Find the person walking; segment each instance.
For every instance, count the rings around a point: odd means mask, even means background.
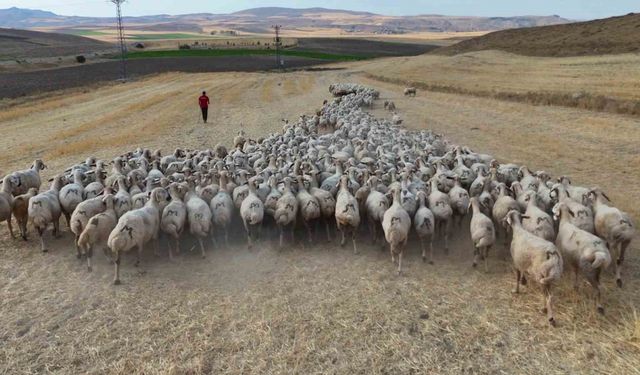
[[[206,91],[202,91],[202,95],[199,99],[199,105],[201,109],[204,123],[207,123],[208,113],[208,109],[210,102],[209,98],[206,94]]]

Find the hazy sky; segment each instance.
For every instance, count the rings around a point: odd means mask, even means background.
[[[202,12],[217,13],[227,13],[253,7],[277,6],[301,8],[310,7],[319,7],[368,11],[376,13],[392,15],[433,14],[491,16],[538,15],[550,15],[554,14],[573,19],[587,19],[600,18],[640,11],[640,0],[506,0],[372,0],[368,1],[354,0],[285,0],[259,1],[237,0],[228,1],[216,0],[128,0],[124,8],[125,15],[179,14]],[[0,0],[0,8],[15,7],[49,10],[62,15],[111,16],[114,11],[108,0]]]

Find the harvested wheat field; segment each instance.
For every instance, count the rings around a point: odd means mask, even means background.
[[[28,242],[11,239],[4,225],[0,230],[0,372],[5,373],[284,373],[438,373],[534,374],[599,373],[640,374],[640,280],[639,239],[632,241],[624,269],[625,287],[618,290],[610,273],[605,274],[602,287],[606,316],[597,315],[585,284],[576,293],[567,274],[555,292],[557,328],[549,327],[539,309],[543,304],[538,290],[528,287],[517,297],[510,292],[516,279],[500,245],[491,254],[489,274],[471,268],[472,253],[467,220],[453,241],[447,256],[437,240],[435,266],[421,262],[418,244],[410,242],[403,275],[398,277],[386,251],[370,245],[363,231],[359,256],[333,242],[301,243],[278,252],[275,240],[263,240],[255,250],[248,251],[239,227],[229,248],[209,248],[206,260],[186,251],[171,263],[164,250],[160,258],[147,251],[140,268],[133,267],[134,256],[124,257],[121,286],[111,286],[113,268],[102,254],[96,256],[93,274],[75,256],[72,236],[67,229],[48,254],[40,254],[34,233]],[[282,120],[313,113],[329,95],[327,88],[333,82],[359,82],[381,90],[381,99],[372,111],[378,116],[391,116],[381,109],[383,100],[394,100],[407,128],[431,128],[477,151],[494,154],[500,160],[527,164],[531,169],[572,176],[576,184],[602,187],[617,205],[639,219],[640,131],[637,117],[553,106],[539,106],[464,95],[419,91],[416,98],[402,98],[402,86],[368,78],[381,62],[342,64],[345,71],[262,73],[163,74],[124,85],[109,85],[88,92],[72,91],[28,104],[5,107],[0,115],[0,169],[8,171],[27,167],[37,156],[47,161],[49,175],[91,155],[107,160],[139,145],[169,152],[178,146],[204,148],[222,142],[228,145],[240,128],[254,138],[282,129]],[[211,95],[210,124],[200,124],[196,98],[204,88]]]

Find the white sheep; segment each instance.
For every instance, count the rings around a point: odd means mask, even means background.
[[[123,176],[118,176],[116,181],[118,188],[115,198],[114,205],[115,203],[115,210],[118,218],[125,214],[126,212],[130,211],[133,207],[131,196],[128,191],[127,185],[126,183],[127,179]]]
[[[428,197],[429,207],[434,216],[435,224],[435,231],[440,233],[444,238],[445,252],[448,252],[449,247],[448,244],[448,240],[453,212],[451,207],[449,195],[440,191],[438,187],[438,181],[435,177],[430,180],[431,187],[431,191]]]
[[[254,227],[261,226],[264,216],[264,204],[257,195],[256,186],[257,181],[255,177],[248,181],[249,192],[246,198],[241,202],[240,213],[246,231],[248,242],[248,247],[250,250],[253,246],[252,232]]]
[[[42,252],[47,252],[48,250],[45,245],[43,236],[46,229],[51,222],[53,225],[53,234],[56,238],[60,236],[59,221],[61,214],[61,209],[59,199],[59,194],[60,190],[66,181],[62,175],[54,176],[50,189],[31,198],[29,202],[28,211],[29,217],[34,227],[40,236],[41,248]]]
[[[345,245],[345,233],[350,232],[352,236],[353,250],[356,255],[358,252],[356,242],[356,234],[361,220],[359,210],[358,203],[356,199],[349,190],[349,176],[343,175],[340,180],[340,188],[336,200],[335,217],[338,230],[342,233],[341,247]]]
[[[75,209],[84,199],[84,189],[83,180],[84,174],[81,169],[75,169],[73,172],[73,182],[62,187],[59,194],[59,200],[63,215],[65,216],[67,223],[70,229],[70,217]]]
[[[561,255],[554,244],[539,237],[529,232],[522,227],[521,222],[521,213],[517,210],[511,210],[506,215],[505,220],[512,229],[513,233],[510,250],[516,272],[516,286],[513,292],[518,294],[520,284],[526,285],[526,278],[531,278],[541,285],[545,301],[543,312],[547,314],[548,321],[551,325],[555,325],[556,321],[553,313],[551,288],[553,283],[559,280],[562,274],[563,268],[563,260]]]
[[[492,208],[492,217],[494,221],[497,236],[502,235],[504,239],[505,248],[508,244],[509,228],[505,223],[504,219],[511,210],[520,210],[520,207],[516,200],[508,194],[508,188],[504,183],[500,183],[497,188],[498,196]]]
[[[163,188],[155,188],[150,194],[150,198],[143,208],[130,211],[124,214],[118,221],[118,223],[109,236],[108,241],[108,245],[112,252],[115,264],[115,269],[114,284],[117,285],[121,284],[119,276],[121,256],[125,252],[137,247],[137,260],[136,265],[140,264],[140,257],[142,253],[144,245],[153,240],[157,253],[157,240],[159,232],[160,218],[160,201],[166,201],[168,195]]]
[[[377,239],[377,228],[382,225],[384,214],[388,209],[390,205],[386,196],[374,188],[377,184],[378,180],[376,176],[371,176],[367,182],[367,184],[371,190],[365,202],[365,207],[367,216],[367,220],[372,237],[372,240],[375,245]]]
[[[382,224],[386,239],[390,246],[390,251],[392,258],[392,260],[395,264],[395,256],[398,255],[398,274],[401,273],[402,260],[403,254],[408,238],[408,234],[411,227],[411,220],[409,215],[406,210],[402,207],[400,190],[396,188],[393,191],[393,202],[389,208],[384,214]]]
[[[11,175],[18,179],[18,185],[13,190],[13,195],[19,195],[27,193],[30,188],[35,188],[39,190],[41,186],[41,182],[40,171],[46,169],[47,167],[41,159],[35,160],[30,169],[15,172]]]
[[[187,217],[186,204],[185,206],[184,199],[189,187],[187,186],[176,183],[172,183],[169,187],[169,193],[172,201],[166,206],[162,212],[160,226],[161,230],[175,240],[175,248],[176,254],[180,254],[180,243],[179,239],[183,232]],[[173,260],[173,251],[170,243],[168,243],[170,260]]]
[[[523,217],[522,224],[525,229],[530,232],[548,241],[552,242],[555,240],[556,236],[554,225],[551,216],[538,207],[537,195],[535,191],[530,190],[523,193],[524,199],[527,203],[526,209]]]
[[[614,260],[613,264],[617,286],[622,287],[621,270],[624,260],[625,253],[634,235],[635,230],[634,225],[629,215],[614,207],[607,205],[610,200],[602,190],[595,188],[590,191],[588,196],[591,200],[594,212],[594,223],[595,233],[606,241],[612,253]]]
[[[228,233],[233,214],[233,207],[234,207],[232,199],[227,189],[227,181],[228,175],[225,171],[220,174],[220,187],[217,194],[211,199],[210,206],[212,213],[214,230],[216,227],[223,228],[226,246],[228,246]]]
[[[12,226],[12,216],[13,212],[14,200],[12,193],[14,188],[16,188],[19,183],[19,181],[17,177],[11,175],[7,175],[2,179],[0,189],[0,222],[7,221],[9,231],[12,238],[16,238],[15,237]]]
[[[474,245],[474,254],[473,267],[476,267],[479,259],[484,259],[485,272],[488,272],[488,254],[496,239],[495,228],[491,219],[481,211],[480,207],[481,203],[477,197],[472,197],[470,200],[470,205],[472,209],[472,217],[470,223],[470,232],[472,241]]]
[[[91,262],[94,251],[98,249],[102,249],[106,256],[110,256],[108,250],[107,241],[110,234],[117,224],[117,216],[114,207],[115,197],[111,194],[107,194],[102,199],[105,208],[104,212],[93,216],[88,222],[85,228],[79,237],[78,242],[78,246],[83,254],[87,256],[87,266],[88,272],[92,272],[92,267]]]
[[[427,196],[424,191],[418,191],[417,196],[418,204],[418,208],[414,216],[413,222],[415,230],[419,237],[421,244],[423,262],[426,262],[426,252],[425,241],[428,241],[429,245],[429,264],[433,264],[433,236],[435,228],[435,219],[433,213],[426,205]]]
[[[103,196],[98,196],[84,201],[79,204],[78,205],[71,216],[70,221],[70,230],[75,236],[74,243],[76,247],[77,257],[81,258],[81,250],[78,244],[79,237],[87,225],[90,218],[105,211],[106,207],[103,201]],[[105,189],[105,194],[111,194],[111,189]]]
[[[611,256],[604,241],[597,236],[583,230],[577,227],[569,221],[569,217],[574,214],[569,210],[567,205],[563,203],[558,203],[553,209],[554,218],[559,219],[559,224],[558,235],[555,242],[557,247],[562,253],[564,261],[571,267],[574,274],[574,288],[578,290],[578,272],[582,273],[592,287],[594,291],[596,299],[596,306],[599,313],[604,314],[604,308],[601,303],[600,280],[601,272],[607,268],[611,262]]]
[[[409,87],[405,88],[403,93],[405,97],[406,96],[411,96],[415,97],[417,93],[417,89],[414,87]]]
[[[298,192],[296,196],[298,203],[299,211],[302,222],[307,229],[309,242],[311,243],[312,241],[311,223],[320,218],[321,214],[320,206],[317,198],[310,194],[304,184],[303,176],[297,176],[298,188]]]
[[[189,228],[191,234],[197,238],[201,252],[202,257],[205,258],[205,251],[203,239],[208,237],[211,233],[212,219],[212,213],[208,203],[197,195],[195,191],[195,183],[193,179],[188,179],[189,189],[184,198],[186,204],[187,220]]]

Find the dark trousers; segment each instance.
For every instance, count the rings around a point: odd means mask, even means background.
[[[201,108],[202,112],[203,121],[206,123],[207,122],[208,114],[208,109],[206,106],[205,108]]]

